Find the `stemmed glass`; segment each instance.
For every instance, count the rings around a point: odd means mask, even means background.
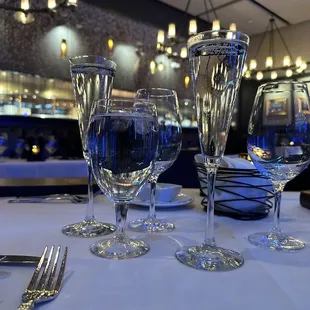
[[[111,94],[116,67],[117,64],[100,56],[79,56],[74,58],[70,59],[70,66],[76,106],[81,139],[82,140],[83,154],[88,166],[88,199],[87,210],[85,218],[82,222],[71,224],[63,227],[62,232],[67,235],[81,237],[93,237],[105,235],[112,233],[115,229],[114,225],[107,223],[98,222],[94,217],[93,194],[93,188],[92,184],[93,180],[92,172],[88,154],[87,139],[87,132],[90,116],[93,106],[94,100],[109,98]]]
[[[201,246],[184,247],[176,252],[176,258],[184,264],[194,268],[215,271],[221,271],[234,269],[240,267],[244,262],[243,258],[239,253],[219,247],[215,244],[214,229],[214,193],[217,169],[220,165],[225,149],[237,93],[239,88],[249,40],[248,36],[239,32],[218,30],[200,33],[188,39],[189,57],[196,107],[199,136],[202,152],[207,173],[208,189],[208,202],[205,238]]]
[[[168,169],[174,162],[177,158],[181,149],[182,141],[182,129],[181,125],[178,100],[176,92],[172,90],[159,88],[153,88],[149,89],[141,89],[137,91],[136,99],[143,100],[156,104],[158,119],[159,141],[155,164],[155,168],[149,180],[150,186],[150,206],[148,216],[131,222],[129,226],[132,230],[140,232],[166,232],[174,229],[175,225],[166,220],[156,218],[155,201],[156,185],[159,175]]]
[[[88,134],[88,141],[91,164],[94,176],[100,188],[115,203],[116,217],[116,231],[112,239],[104,240],[92,245],[91,250],[96,255],[107,258],[114,259],[127,259],[139,256],[145,254],[150,248],[144,241],[136,239],[130,239],[125,232],[126,219],[129,204],[136,196],[148,179],[153,170],[158,141],[156,110],[154,105],[134,100],[102,100],[97,102],[91,118]]]
[[[304,242],[287,234],[282,233],[279,225],[281,197],[285,184],[299,174],[306,168],[310,161],[310,100],[306,84],[295,82],[275,82],[262,85],[258,89],[249,123],[248,132],[248,142],[247,144],[248,152],[256,168],[273,183],[275,196],[274,209],[274,226],[271,232],[256,233],[252,234],[248,237],[249,242],[257,246],[267,248],[274,250],[290,252],[304,248],[305,246]]]

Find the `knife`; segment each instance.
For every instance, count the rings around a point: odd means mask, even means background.
[[[33,256],[15,255],[0,255],[0,264],[22,265],[37,265],[40,259],[40,257]]]

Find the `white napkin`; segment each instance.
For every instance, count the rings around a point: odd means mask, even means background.
[[[240,195],[250,198],[255,198],[257,201],[242,200],[244,201],[232,201],[223,203],[226,205],[233,208],[245,211],[249,211],[258,207],[261,203],[265,203],[268,193],[264,190],[268,190],[272,191],[272,185],[268,180],[258,177],[244,177],[236,175],[236,178],[232,178],[230,174],[230,178],[224,181],[216,180],[216,187],[221,187],[230,191],[229,193],[220,189],[215,189],[215,201],[241,199]],[[244,159],[233,156],[224,156],[222,160],[221,167],[225,168],[240,169],[256,169],[252,163]],[[194,156],[197,163],[203,163],[203,157],[200,153]],[[199,178],[205,177],[202,173],[198,171]],[[206,187],[206,184],[200,180],[201,187]],[[225,174],[222,173],[217,176],[225,178]],[[242,182],[242,185],[235,184],[234,181]],[[207,189],[203,189],[204,194],[207,194]],[[232,186],[234,187],[227,187]]]

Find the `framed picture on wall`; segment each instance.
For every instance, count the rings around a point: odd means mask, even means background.
[[[274,99],[266,100],[265,105],[266,103],[266,115],[267,117],[280,116],[287,116],[288,112],[288,103],[287,98],[276,98]]]
[[[308,102],[307,98],[297,98],[298,103],[298,107],[299,113],[306,114],[310,114],[310,109],[309,100]]]

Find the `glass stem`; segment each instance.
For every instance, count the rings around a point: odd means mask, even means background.
[[[212,168],[208,167],[206,168],[207,172],[207,176],[208,194],[208,198],[207,215],[205,231],[205,238],[203,244],[204,245],[213,246],[215,245],[214,224],[214,196],[216,177],[217,168],[213,167]]]
[[[275,195],[274,200],[274,223],[273,232],[276,233],[281,234],[280,223],[280,209],[282,193],[284,188],[284,184],[280,183],[274,183],[274,191]]]
[[[90,165],[88,165],[88,201],[86,214],[85,219],[87,221],[92,221],[95,219],[94,217],[94,213],[93,196],[93,183],[92,185],[93,179],[92,170]]]
[[[115,237],[124,237],[126,236],[125,231],[126,223],[128,208],[128,203],[124,202],[115,202],[116,221],[116,226]]]
[[[150,186],[150,206],[149,210],[148,219],[156,220],[156,211],[155,207],[156,197],[156,183],[157,185],[158,176],[156,175],[152,175],[149,180]]]

